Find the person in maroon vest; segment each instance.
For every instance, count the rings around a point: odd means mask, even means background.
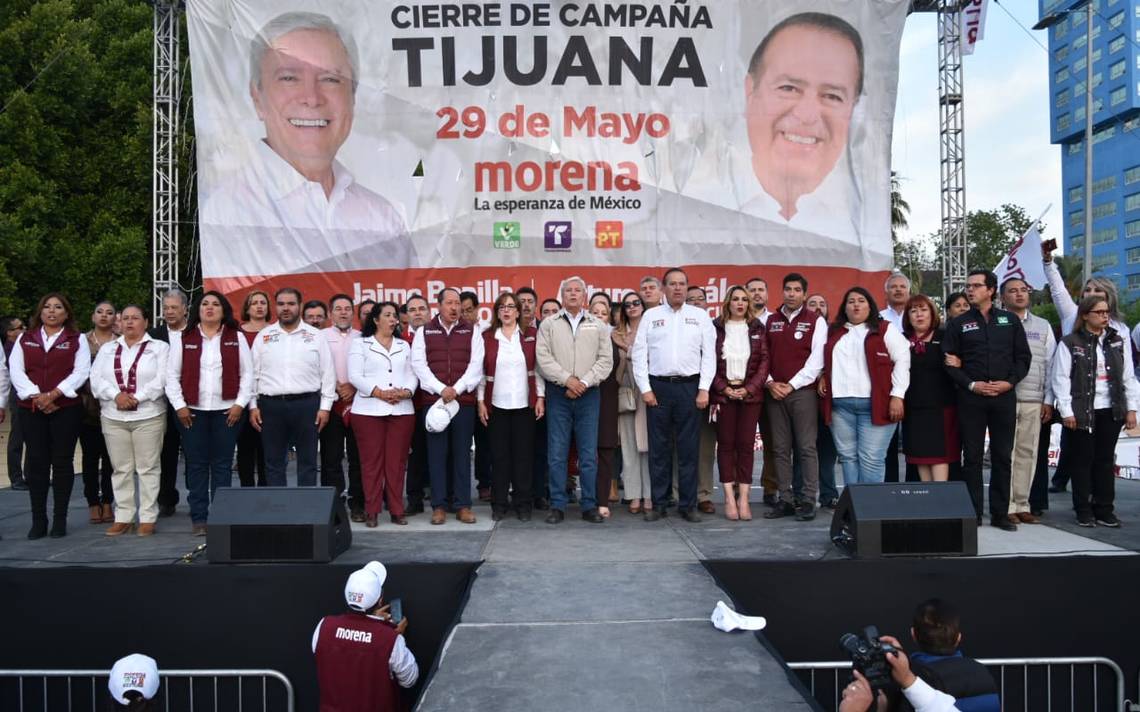
[[[382,595],[387,571],[381,563],[373,561],[350,575],[345,587],[345,597],[349,610],[345,613],[322,618],[313,633],[311,647],[316,659],[321,712],[388,712],[407,709],[401,698],[400,688],[410,688],[418,681],[419,671],[414,655],[408,650],[403,634],[409,625],[406,615],[394,622],[389,605],[384,603]]]
[[[251,349],[243,336],[228,299],[217,291],[208,291],[201,297],[196,308],[192,310],[187,327],[181,334],[172,335],[166,389],[167,396],[176,413],[186,460],[186,478],[190,511],[194,536],[204,536],[206,532],[209,504],[218,487],[231,487],[234,452],[245,409],[251,399],[253,385]]]
[[[533,325],[524,329],[517,323],[521,310],[519,299],[513,293],[503,293],[496,299],[490,326],[482,335],[484,343],[483,381],[478,388],[478,411],[481,422],[487,426],[490,447],[493,458],[491,495],[493,520],[500,521],[512,507],[520,521],[530,520],[533,502],[532,483],[534,425],[545,413],[545,388],[543,379],[535,377],[535,352],[537,329]]]
[[[771,427],[771,445],[777,470],[780,501],[764,517],[771,519],[794,515],[800,522],[814,519],[819,476],[816,442],[817,436],[818,397],[815,386],[823,365],[823,352],[827,335],[827,326],[823,317],[806,307],[807,281],[800,273],[789,273],[783,279],[783,306],[769,316],[766,324],[770,365],[770,379],[768,383],[765,408]],[[797,458],[801,460],[804,481],[802,499],[796,502],[793,491],[793,447]]]
[[[473,523],[477,520],[471,509],[471,469],[469,453],[473,436],[476,406],[476,390],[482,377],[484,346],[482,335],[474,325],[460,318],[460,294],[454,288],[445,288],[438,295],[439,314],[418,331],[413,343],[412,366],[418,379],[423,407],[429,408],[440,400],[447,404],[458,402],[458,410],[444,431],[426,433],[433,513],[431,523],[440,525],[445,523],[449,481],[452,488],[458,519],[465,523]]]
[[[764,385],[769,373],[769,361],[764,326],[754,315],[748,290],[737,285],[729,288],[724,301],[720,317],[715,320],[717,367],[711,386],[711,397],[716,408],[717,456],[720,479],[725,491],[725,513],[728,520],[752,520],[749,498],[752,480],[756,426],[763,403]]]
[[[248,412],[243,418],[237,441],[237,464],[239,480],[242,487],[267,486],[266,470],[260,432],[249,423]],[[241,331],[251,349],[258,333],[272,322],[269,294],[264,291],[256,290],[247,294],[243,303],[241,317]]]
[[[74,482],[74,452],[85,413],[78,395],[90,372],[91,360],[87,342],[75,327],[73,310],[63,294],[52,292],[40,299],[27,332],[20,336],[12,351],[9,364],[11,379],[19,399],[27,449],[25,475],[31,497],[32,525],[27,538],[39,539],[48,534],[47,505],[49,482],[53,493],[54,514],[50,536],[57,538],[65,536],[68,506]]]
[[[884,482],[888,446],[898,424],[904,417],[904,397],[910,381],[910,348],[906,337],[879,313],[875,300],[865,288],[853,287],[847,291],[829,333],[824,353],[824,372],[819,384],[825,420],[831,427],[846,485]]]

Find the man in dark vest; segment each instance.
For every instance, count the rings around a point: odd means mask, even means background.
[[[817,449],[818,401],[816,385],[824,364],[824,349],[827,339],[827,326],[823,317],[805,306],[807,295],[807,279],[797,273],[790,273],[783,279],[783,305],[768,318],[766,331],[771,365],[765,405],[771,426],[772,440],[771,444],[778,477],[780,502],[764,516],[769,519],[793,515],[800,521],[814,520],[819,478]],[[793,447],[795,456],[802,464],[803,484],[802,499],[796,501],[793,491]]]
[[[477,520],[471,509],[471,468],[470,451],[475,421],[476,389],[481,379],[484,346],[481,332],[471,323],[460,318],[460,294],[454,288],[445,288],[438,296],[439,314],[417,332],[412,345],[412,364],[419,381],[422,407],[430,408],[441,400],[450,407],[453,402],[459,406],[445,429],[434,433],[430,427],[426,436],[433,512],[430,523],[440,525],[445,523],[449,481],[453,492],[458,520],[464,523],[473,523]]]
[[[386,577],[386,569],[381,563],[374,561],[350,575],[345,588],[345,597],[349,611],[343,614],[323,617],[313,633],[312,648],[316,660],[321,712],[340,712],[350,710],[385,712],[404,709],[399,688],[409,688],[417,682],[419,671],[414,655],[408,650],[403,634],[409,624],[406,616],[393,622],[388,605],[383,603],[382,590]]]
[[[911,635],[919,650],[910,655],[911,670],[935,689],[955,697],[955,707],[963,712],[999,712],[1001,708],[998,690],[993,677],[982,664],[975,660],[964,656],[959,648],[962,639],[959,614],[951,605],[936,598],[923,602],[916,608],[912,621]]]
[[[173,515],[180,498],[177,482],[177,473],[181,444],[180,432],[177,426],[177,417],[172,407],[168,403],[167,410],[168,420],[162,446],[160,484],[158,500],[160,518]],[[187,325],[189,300],[187,294],[178,288],[168,290],[164,295],[162,302],[162,315],[163,323],[149,330],[150,338],[170,344],[171,334],[183,331]]]

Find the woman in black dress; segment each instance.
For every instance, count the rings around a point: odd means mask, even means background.
[[[903,440],[907,463],[916,466],[922,481],[947,481],[951,463],[960,460],[960,443],[958,433],[954,385],[945,370],[941,345],[943,333],[937,308],[926,295],[914,295],[907,303],[903,320],[903,330],[911,345],[911,379],[905,398],[905,417],[903,423]]]

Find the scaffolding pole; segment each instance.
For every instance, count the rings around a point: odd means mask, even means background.
[[[960,37],[960,0],[938,0],[938,60],[939,82],[940,150],[941,211],[943,297],[964,288],[968,269],[967,260],[968,255],[965,199],[963,78]]]
[[[178,207],[179,175],[176,154],[176,141],[178,136],[180,83],[179,66],[179,26],[180,0],[154,0],[153,79],[153,160],[152,193],[153,312],[156,320],[161,315],[162,295],[169,289],[178,287]]]

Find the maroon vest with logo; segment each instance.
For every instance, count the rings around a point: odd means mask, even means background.
[[[804,306],[793,320],[789,321],[782,311],[778,310],[771,314],[767,323],[767,332],[770,367],[770,375],[774,382],[787,383],[802,369],[811,353],[812,338],[819,314]]]
[[[892,423],[889,413],[889,405],[892,383],[891,379],[894,365],[885,343],[885,334],[890,323],[884,319],[879,322],[878,330],[868,333],[864,342],[864,353],[871,382],[871,403],[872,423],[876,425],[888,425]],[[824,352],[824,372],[829,378],[832,371],[832,358],[835,345],[849,331],[844,327],[831,330]],[[832,389],[829,384],[827,391],[821,401],[821,408],[826,423],[831,424]]]
[[[422,327],[422,336],[425,340],[425,353],[428,366],[434,375],[446,385],[453,386],[464,374],[471,360],[471,343],[474,331],[473,325],[461,319],[456,322],[449,333],[441,326],[440,318],[437,316]],[[474,391],[468,391],[459,396],[458,401],[461,406],[474,406],[476,402],[476,395]],[[439,399],[438,395],[424,392],[422,396],[423,405],[429,406]]]
[[[489,328],[483,334],[485,349],[483,366],[486,379],[484,401],[490,408],[492,399],[499,346],[499,341],[495,337],[495,329]],[[537,331],[536,327],[532,326],[522,331],[522,345],[528,376],[528,403],[531,408],[535,407],[537,399],[535,379],[535,354]]]
[[[181,382],[184,400],[188,406],[197,405],[199,396],[200,361],[204,338],[198,328],[184,330],[182,336],[182,359]],[[222,328],[220,349],[222,365],[222,400],[233,400],[237,397],[240,379],[240,348],[238,340],[242,335],[238,330],[227,326]]]
[[[386,712],[402,709],[399,685],[390,672],[390,658],[398,636],[391,624],[357,612],[325,617],[320,627],[315,653],[320,696],[320,712]]]
[[[44,349],[39,329],[26,331],[20,339],[25,373],[32,382],[37,386],[40,393],[47,393],[55,388],[73,372],[79,349],[79,340],[84,337],[78,332],[64,327],[50,349]],[[70,398],[62,395],[53,402],[61,408],[80,404],[80,398]],[[33,406],[31,398],[19,402],[20,407],[31,410]]]

